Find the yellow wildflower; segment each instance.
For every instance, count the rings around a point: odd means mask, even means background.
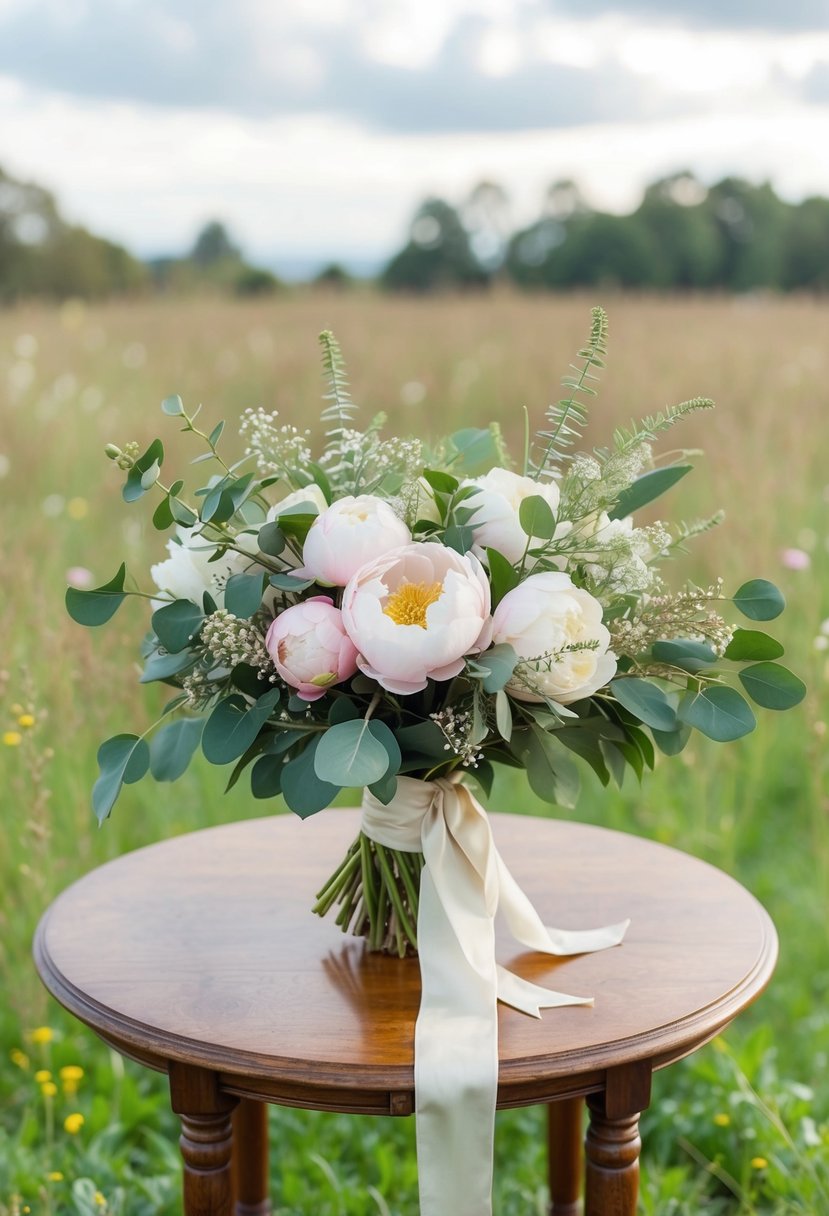
[[[713,1116],[713,1121],[717,1126],[724,1127],[730,1126],[731,1121],[730,1116],[724,1112],[719,1112]]]
[[[4,745],[11,747],[18,746],[22,740],[22,736],[19,731],[12,730],[8,730],[3,733],[2,738]]]
[[[96,1191],[94,1195],[94,1200],[96,1204],[101,1207],[105,1207],[107,1203],[105,1196],[100,1191]]]
[[[10,1059],[15,1065],[24,1070],[28,1069],[30,1064],[29,1057],[20,1048],[15,1048],[10,1053]]]
[[[77,1065],[67,1065],[60,1068],[59,1073],[60,1079],[65,1082],[76,1082],[83,1078],[84,1074],[83,1068]]]
[[[29,713],[22,713],[18,718],[18,726],[25,728],[32,728],[35,724],[35,718],[33,714]]]
[[[54,1097],[57,1093],[57,1087],[54,1082],[48,1081],[41,1085],[41,1092],[43,1096],[49,1098]]]
[[[40,1026],[31,1031],[30,1037],[32,1042],[36,1044],[42,1045],[50,1043],[54,1038],[54,1031],[49,1026]]]
[[[67,513],[72,520],[80,520],[84,518],[88,515],[89,508],[87,500],[82,497],[73,497],[67,504]]]
[[[46,1069],[40,1069],[34,1073],[34,1077],[35,1081],[40,1084],[44,1083],[52,1079],[52,1075],[50,1071]]]
[[[76,1135],[81,1129],[85,1121],[84,1116],[78,1112],[73,1112],[66,1116],[63,1126],[66,1132],[71,1135]]]
[[[64,1180],[64,1174],[60,1171],[52,1171],[47,1174],[47,1180],[51,1182],[59,1182]]]
[[[756,1156],[751,1159],[751,1165],[753,1169],[761,1170],[767,1168],[769,1163],[767,1159],[761,1156]]]

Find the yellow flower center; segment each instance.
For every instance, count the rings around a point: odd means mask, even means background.
[[[443,590],[443,585],[440,581],[431,584],[406,582],[401,584],[389,598],[383,610],[397,625],[417,625],[426,630],[426,611],[429,606],[439,600]]]

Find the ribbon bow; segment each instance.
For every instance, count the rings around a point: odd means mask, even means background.
[[[421,876],[417,931],[422,987],[421,1003],[415,1030],[415,1104],[421,1216],[491,1216],[494,1125],[498,1075],[497,999],[536,1018],[542,1008],[593,1004],[593,998],[555,992],[524,980],[495,963],[494,917],[500,908],[515,939],[531,949],[559,956],[597,951],[620,944],[630,921],[592,930],[574,931],[547,928],[507,868],[495,846],[487,813],[465,786],[450,778],[430,782],[400,777],[394,802],[385,807],[366,790],[363,801],[362,832],[380,844],[403,851],[424,853],[426,863]]]

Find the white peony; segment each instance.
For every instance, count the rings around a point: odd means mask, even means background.
[[[558,571],[532,575],[504,596],[493,614],[492,643],[509,643],[523,661],[507,687],[516,699],[537,702],[548,698],[564,705],[590,696],[614,677],[617,665],[616,656],[609,650],[610,633],[602,621],[602,604],[587,592],[574,586],[569,576]]]
[[[175,599],[189,600],[201,607],[205,590],[209,593],[220,609],[224,606],[224,592],[227,581],[232,575],[250,570],[252,564],[249,556],[229,550],[218,560],[210,561],[219,547],[204,540],[197,529],[178,526],[177,533],[179,542],[168,540],[167,549],[170,555],[166,560],[151,567],[150,574],[157,587]],[[162,607],[167,600],[155,600],[153,604],[154,609]]]
[[[303,549],[304,571],[320,583],[343,588],[360,567],[411,541],[411,532],[384,499],[370,494],[340,498],[319,515],[308,532]]]
[[[437,542],[412,543],[362,567],[347,584],[343,595],[342,614],[345,627],[358,652],[357,666],[391,693],[412,694],[426,687],[427,679],[448,680],[461,672],[465,655],[478,651],[480,637],[489,624],[490,586],[480,562],[472,555],[463,556]]]
[[[278,503],[271,507],[267,513],[267,522],[274,522],[281,515],[294,511],[303,504],[313,508],[310,512],[318,515],[327,510],[328,504],[320,487],[316,483],[312,483],[301,489],[290,493]]]
[[[480,478],[465,480],[461,485],[476,487],[476,492],[462,504],[476,511],[469,523],[474,532],[476,545],[496,549],[513,564],[521,560],[527,546],[528,539],[519,522],[519,508],[527,497],[538,496],[544,499],[555,515],[559,507],[560,495],[558,484],[552,481],[540,482],[497,466]],[[536,547],[544,542],[534,537],[529,546]]]

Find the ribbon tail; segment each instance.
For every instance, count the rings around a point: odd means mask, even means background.
[[[542,1009],[570,1006],[593,1006],[595,998],[566,994],[537,985],[518,976],[498,964],[497,970],[498,986],[498,1000],[519,1011],[540,1019]]]
[[[586,930],[565,930],[544,926],[536,910],[529,899],[519,886],[496,849],[496,855],[500,892],[499,907],[503,912],[513,935],[520,943],[538,951],[557,956],[566,956],[603,950],[620,944],[631,921],[627,920],[610,925]]]

